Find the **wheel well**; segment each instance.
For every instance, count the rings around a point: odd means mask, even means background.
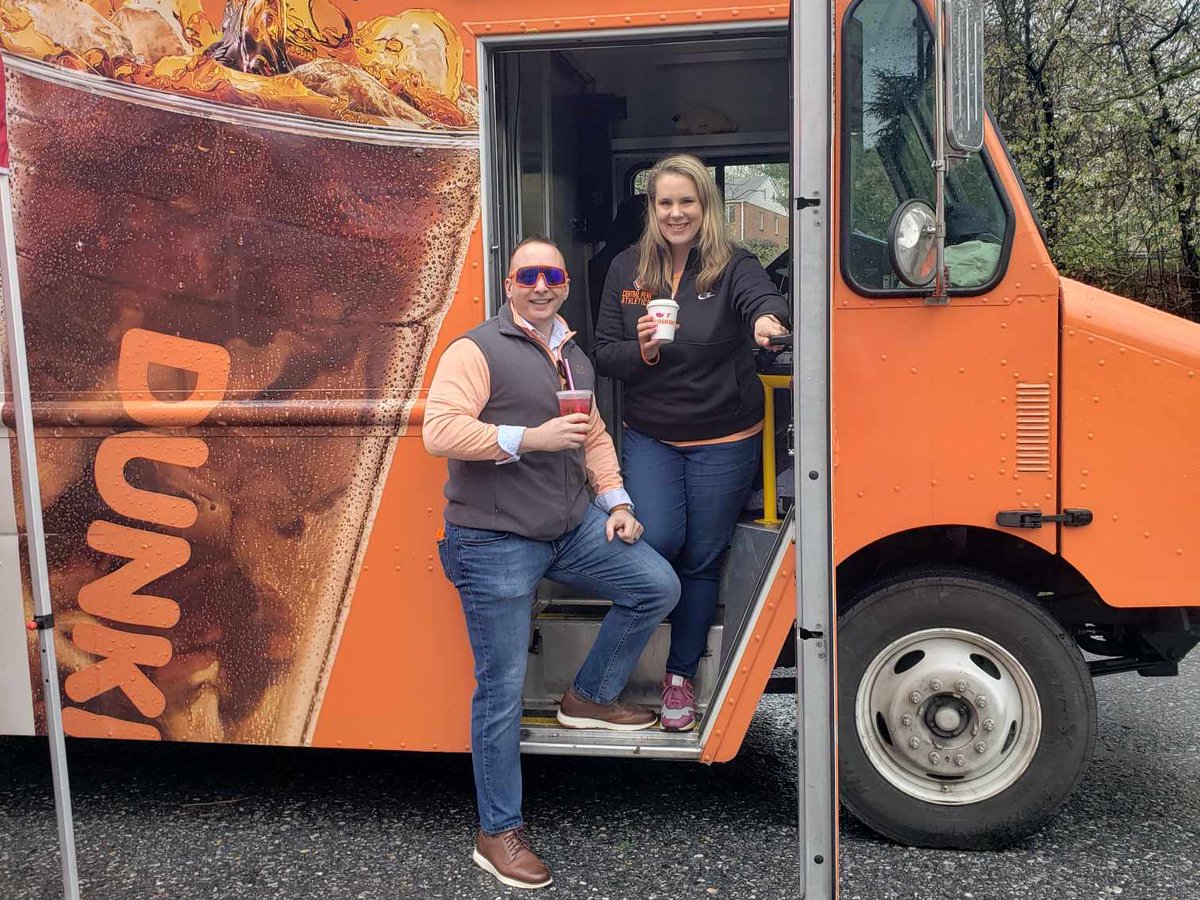
[[[1023,588],[1040,599],[1046,599],[1045,608],[1060,620],[1076,618],[1066,613],[1069,608],[1103,606],[1091,585],[1081,573],[1061,557],[1016,536],[991,529],[964,525],[925,526],[890,535],[860,549],[843,561],[837,568],[836,579],[839,612],[845,612],[859,600],[867,589],[881,579],[908,569],[933,565],[952,565],[986,573]]]
[[[1143,674],[1177,674],[1177,664],[1200,640],[1200,608],[1116,608],[1105,604],[1089,581],[1066,560],[1014,535],[976,526],[945,525],[924,527],[889,535],[857,551],[837,566],[836,579],[839,614],[845,613],[885,578],[907,570],[933,566],[948,566],[984,573],[1026,590],[1048,614],[1069,631],[1082,649],[1100,656],[1129,657]]]
[[[1041,607],[1070,633],[1082,649],[1099,656],[1132,658],[1140,664],[1135,668],[1144,674],[1176,674],[1178,662],[1200,642],[1200,608],[1155,608],[1121,609],[1105,604],[1088,580],[1066,560],[1016,536],[986,528],[961,525],[931,526],[895,533],[859,549],[837,566],[836,576],[838,615],[845,613],[885,579],[905,571],[948,566],[986,574],[1023,589],[1035,598]],[[795,643],[788,639],[777,663],[782,667],[795,666]]]

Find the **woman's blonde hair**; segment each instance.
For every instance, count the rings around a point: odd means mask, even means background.
[[[659,229],[656,217],[656,181],[662,174],[676,174],[690,179],[695,185],[702,212],[698,241],[701,270],[696,281],[699,294],[711,291],[737,248],[726,230],[723,199],[714,179],[701,160],[692,155],[680,154],[661,159],[648,173],[646,190],[648,198],[646,223],[638,245],[639,259],[637,274],[641,289],[651,291],[655,297],[669,296],[671,292],[673,262],[670,246]]]

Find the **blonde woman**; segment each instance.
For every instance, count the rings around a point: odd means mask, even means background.
[[[721,556],[729,544],[757,468],[764,407],[753,359],[754,344],[766,347],[771,336],[788,333],[789,308],[754,255],[734,244],[726,230],[723,199],[703,162],[686,154],[664,158],[649,172],[647,217],[640,242],[617,255],[607,275],[596,328],[595,352],[597,372],[624,382],[624,428],[622,464],[626,487],[645,529],[644,538],[673,565],[681,581],[682,596],[672,616],[671,646],[664,677],[661,722],[665,730],[684,731],[696,726],[693,680],[717,605]],[[672,297],[679,305],[676,340],[662,345],[653,339],[654,325],[644,306],[650,299]]]

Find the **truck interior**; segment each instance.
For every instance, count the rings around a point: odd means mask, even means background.
[[[524,43],[499,46],[490,52],[485,160],[486,208],[493,271],[489,272],[493,312],[500,302],[506,257],[522,236],[543,232],[562,247],[573,285],[562,312],[588,352],[608,261],[641,235],[646,172],[658,159],[675,152],[694,153],[707,163],[726,199],[725,215],[735,239],[756,253],[786,295],[789,267],[788,163],[790,150],[789,51],[786,26],[776,27],[712,27],[684,38],[598,39],[553,45]],[[625,735],[564,730],[553,719],[557,704],[593,642],[609,601],[572,595],[544,581],[532,614],[522,738],[526,751],[683,756],[699,748],[705,713],[729,670],[785,530],[793,481],[789,453],[791,353],[761,353],[759,368],[774,409],[774,427],[764,430],[767,490],[758,487],[743,515],[725,562],[720,605],[695,682],[700,716],[699,728],[682,735],[653,730]],[[625,699],[657,707],[669,641],[668,624],[656,631],[624,693]],[[620,434],[620,391],[616,385],[600,383],[596,401],[616,441]]]

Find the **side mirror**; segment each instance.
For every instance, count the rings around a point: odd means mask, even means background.
[[[979,152],[983,147],[984,127],[984,38],[983,33],[984,9],[982,0],[941,0],[944,4],[946,53],[945,68],[946,140],[953,149],[967,153]]]
[[[891,218],[888,228],[888,239],[889,255],[893,269],[904,283],[912,287],[926,287],[932,282],[938,269],[937,218],[933,209],[924,200],[912,199],[899,206]]]

